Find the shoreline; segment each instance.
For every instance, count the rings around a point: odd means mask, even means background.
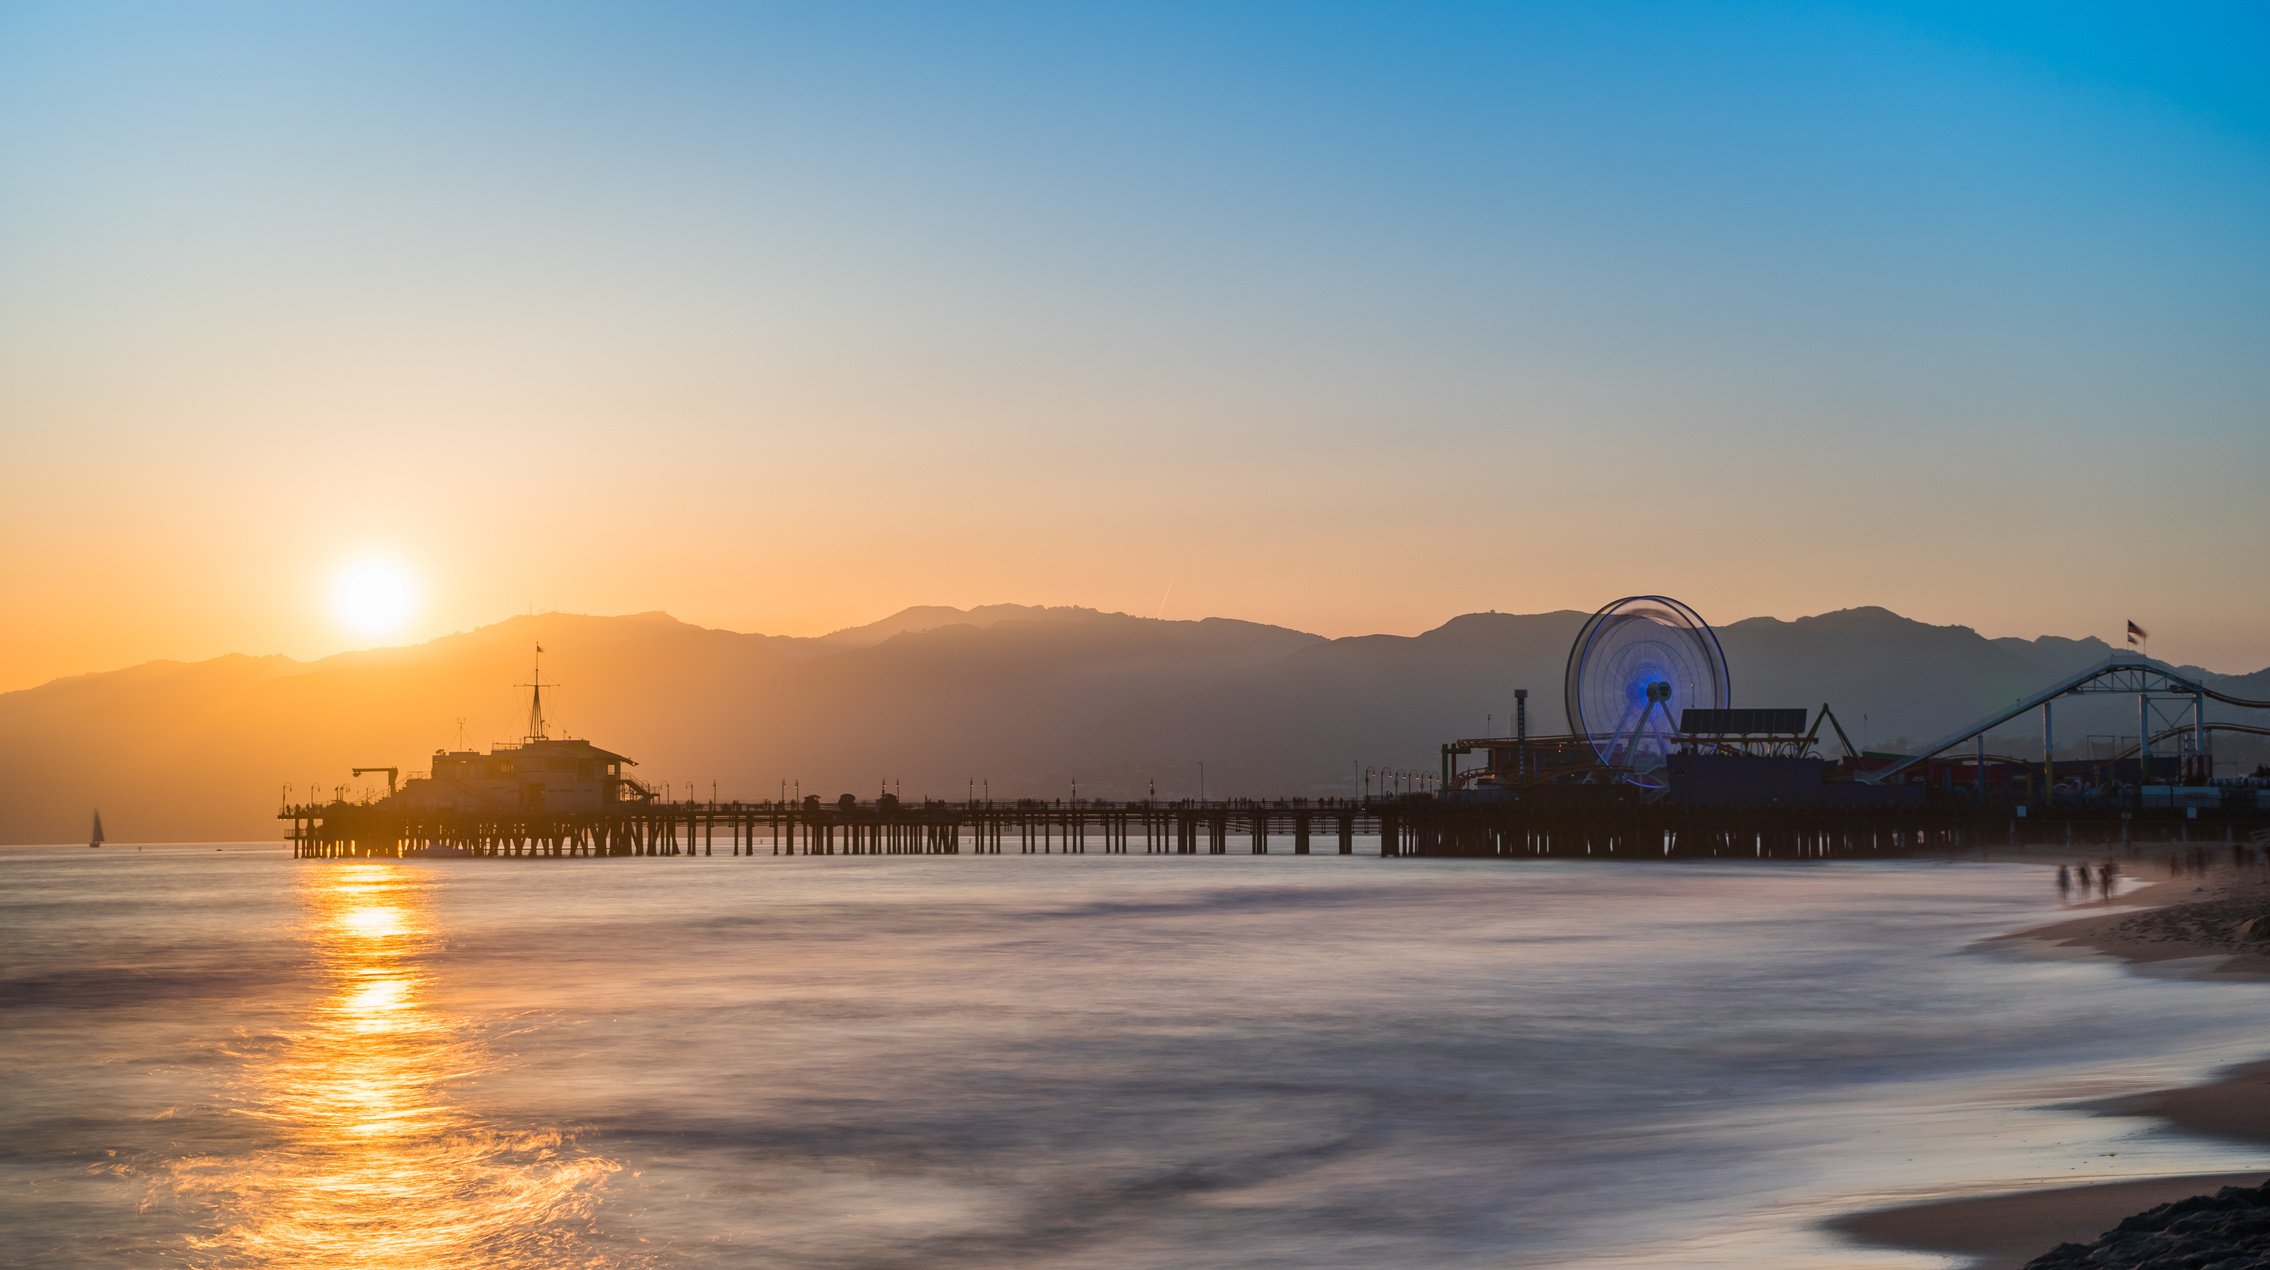
[[[2270,1157],[2259,1171],[2177,1175],[2025,1189],[1863,1210],[1828,1221],[1828,1228],[1862,1243],[1916,1252],[1967,1257],[1969,1270],[2018,1270],[2066,1243],[2090,1244],[2130,1217],[2152,1208],[2232,1186],[2259,1187],[2270,1174]],[[2176,877],[2085,906],[2094,912],[1995,937],[1988,942],[2027,941],[2103,955],[2131,966],[2196,959],[2198,977],[2270,978],[2270,936],[2242,942],[2234,928],[2245,918],[2270,913],[2270,870],[2223,867],[2203,876]],[[2198,1137],[2270,1148],[2270,1057],[2224,1069],[2198,1084],[2065,1105],[2088,1114],[2150,1118]]]

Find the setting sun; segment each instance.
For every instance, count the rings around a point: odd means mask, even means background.
[[[401,633],[416,608],[417,590],[413,577],[401,564],[389,558],[369,557],[350,564],[337,575],[332,586],[332,610],[339,621],[358,636],[379,637]]]

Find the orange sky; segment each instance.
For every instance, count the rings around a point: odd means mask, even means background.
[[[982,384],[899,357],[885,376],[857,364],[750,376],[731,358],[659,353],[629,365],[576,345],[499,359],[422,345],[318,342],[233,355],[192,333],[178,363],[131,357],[132,374],[46,365],[7,388],[10,415],[39,425],[9,434],[0,587],[12,600],[0,641],[0,689],[156,658],[200,658],[233,651],[318,655],[362,643],[330,611],[330,579],[360,553],[387,552],[419,576],[425,602],[401,637],[418,638],[537,609],[606,613],[660,609],[708,626],[802,635],[872,620],[912,603],[1046,602],[1178,617],[1233,615],[1332,634],[1420,631],[1462,611],[1586,608],[1628,592],[1673,593],[1718,621],[1874,604],[1995,634],[2117,635],[2129,616],[2155,631],[2154,653],[2234,672],[2270,665],[2270,596],[2238,581],[2270,551],[2270,518],[2252,511],[2260,444],[2233,449],[2200,468],[2135,468],[2129,439],[2076,436],[2049,454],[2025,431],[1906,422],[1900,402],[1843,405],[1853,419],[1831,427],[1775,404],[1776,389],[1697,371],[1650,384],[1611,367],[1535,365],[1444,388],[1393,364],[1286,363],[1251,375],[1185,374],[1139,397],[1133,368],[1029,372],[1001,353]],[[1425,401],[1425,424],[1396,421],[1389,401]]]
[[[2058,559],[2028,521],[2061,520],[2039,505],[1997,503],[1998,476],[1984,466],[1919,480],[1941,525],[1910,536],[1892,531],[1893,515],[1797,485],[1771,508],[1677,492],[1634,508],[1565,492],[1613,457],[1517,434],[1454,458],[1368,443],[1337,454],[1183,436],[1173,448],[1207,446],[1215,463],[1187,469],[1165,455],[1098,459],[1086,438],[1005,437],[999,461],[971,470],[917,437],[867,454],[833,428],[787,431],[761,455],[748,438],[719,436],[714,458],[611,449],[601,428],[578,433],[522,471],[505,439],[461,445],[450,463],[425,460],[426,439],[390,434],[378,421],[337,424],[290,451],[184,449],[98,482],[94,501],[61,481],[8,508],[10,540],[34,545],[6,560],[5,591],[21,598],[0,647],[0,688],[153,658],[278,651],[306,658],[365,643],[334,614],[328,588],[343,565],[373,550],[400,560],[420,581],[421,606],[393,643],[544,609],[605,613],[664,609],[690,622],[801,635],[871,620],[911,603],[1059,602],[1179,618],[1225,614],[1335,634],[1423,630],[1461,611],[1587,608],[1620,594],[1661,590],[1687,599],[1715,621],[1880,603],[1925,620],[1971,624],[1991,634],[2117,635],[2130,613],[2156,631],[2155,653],[2234,671],[2270,664],[2254,597],[2232,592],[2219,554],[2169,555],[2163,539],[2068,526],[2066,540],[2093,544],[2081,559]],[[92,448],[53,459],[53,470],[103,471]]]

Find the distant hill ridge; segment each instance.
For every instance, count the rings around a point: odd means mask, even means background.
[[[1431,770],[1439,741],[1505,727],[1515,687],[1529,688],[1532,731],[1561,731],[1560,684],[1567,648],[1586,613],[1464,614],[1417,636],[1327,637],[1238,619],[1162,620],[1087,609],[999,604],[966,610],[930,605],[814,638],[703,629],[663,614],[525,616],[411,646],[340,654],[312,662],[234,655],[196,663],[156,662],[0,694],[0,842],[73,841],[95,806],[118,841],[270,839],[280,793],[347,784],[350,766],[424,767],[433,750],[457,745],[459,718],[475,747],[518,736],[528,647],[542,641],[554,724],[635,757],[640,777],[704,797],[772,797],[787,780],[809,793],[874,795],[887,779],[908,796],[960,797],[979,778],[999,796],[1122,796],[1194,794],[1201,760],[1210,794],[1346,794],[1365,765]],[[1834,707],[1854,737],[1886,749],[1931,738],[2114,651],[2100,639],[1986,638],[1965,626],[1929,626],[1871,606],[1794,619],[1749,618],[1719,627],[1739,704]],[[2134,730],[2133,703],[2113,697],[2060,710],[2061,741]],[[2239,695],[2270,696],[2270,669],[2237,676],[2186,669]],[[2009,752],[2039,751],[2028,725],[1995,742]],[[2236,743],[2217,752],[2256,762]]]

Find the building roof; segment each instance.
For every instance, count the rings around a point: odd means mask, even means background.
[[[525,741],[518,744],[494,747],[491,753],[500,753],[547,749],[555,750],[570,749],[585,751],[596,757],[618,761],[635,766],[636,762],[627,756],[601,748],[585,739],[577,738],[547,738],[533,741]]]

